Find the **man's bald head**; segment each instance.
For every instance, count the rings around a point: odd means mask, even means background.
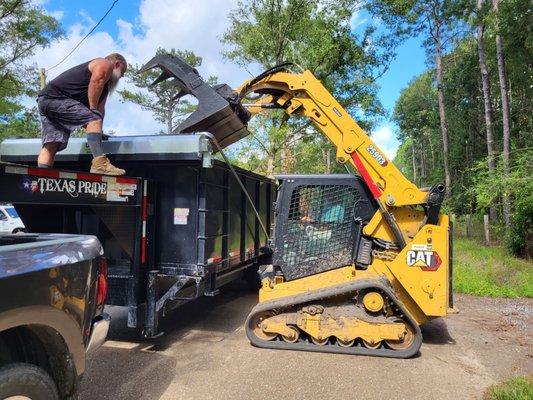
[[[128,65],[126,60],[124,56],[118,53],[112,53],[105,57],[105,58],[110,61],[115,62],[119,62],[123,64],[126,70]]]

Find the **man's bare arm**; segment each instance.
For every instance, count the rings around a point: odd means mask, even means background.
[[[107,97],[105,97],[98,105],[97,109],[102,115],[103,118],[105,115],[105,106],[107,99]]]
[[[90,109],[98,109],[99,107],[98,101],[102,92],[112,73],[113,68],[113,64],[109,61],[105,59],[95,59],[90,63],[89,68],[91,72],[91,77],[88,88],[88,97]]]

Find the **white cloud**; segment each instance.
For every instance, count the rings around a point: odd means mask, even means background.
[[[57,10],[49,12],[49,15],[60,21],[63,17],[64,15],[64,11],[62,10]]]
[[[350,27],[352,31],[356,31],[358,27],[362,26],[363,25],[367,22],[367,19],[362,15],[361,10],[357,9],[353,12],[353,13],[350,19],[349,24]]]
[[[30,0],[30,3],[33,5],[41,7],[45,5],[50,1],[48,0]]]
[[[386,125],[381,125],[371,133],[371,137],[378,146],[385,154],[390,160],[393,160],[395,156],[398,149],[399,143],[394,134],[391,125],[385,124]]]
[[[244,69],[224,60],[221,53],[223,49],[220,38],[229,26],[227,13],[237,5],[237,0],[183,0],[178,3],[173,0],[141,0],[137,17],[132,21],[116,19],[118,34],[116,38],[105,32],[98,32],[88,37],[76,51],[61,65],[49,72],[47,79],[52,79],[59,74],[69,68],[96,57],[101,57],[113,52],[121,52],[131,64],[143,64],[153,57],[158,47],[191,50],[203,58],[203,64],[199,71],[206,78],[212,75],[218,76],[220,81],[235,87],[250,76]],[[146,134],[157,133],[166,127],[154,120],[150,113],[131,103],[120,103],[116,94],[109,99],[106,108],[105,130],[111,129],[121,135]],[[93,25],[95,21],[81,9],[79,22],[65,28],[66,32],[65,38],[53,43],[50,47],[38,51],[30,61],[36,63],[39,67],[50,68],[72,50]],[[123,88],[132,85],[124,81],[118,86]],[[258,72],[253,68],[254,73]]]

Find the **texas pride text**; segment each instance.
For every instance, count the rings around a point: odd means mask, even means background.
[[[54,192],[59,193],[63,192],[67,193],[72,197],[77,197],[81,194],[91,195],[94,197],[98,197],[101,195],[105,195],[107,191],[107,182],[96,182],[77,180],[73,180],[53,178],[45,178],[39,177],[36,181],[32,181],[32,191],[38,190],[42,195],[46,192]]]

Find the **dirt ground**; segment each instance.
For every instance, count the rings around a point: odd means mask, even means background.
[[[424,340],[419,356],[407,360],[261,349],[252,347],[246,338],[243,326],[247,313],[256,302],[256,294],[234,287],[213,298],[204,298],[188,304],[172,313],[162,324],[166,334],[154,342],[140,339],[138,332],[125,328],[125,309],[110,308],[113,321],[108,342],[89,359],[81,390],[81,400],[127,399],[162,400],[187,399],[290,399],[294,400],[305,399],[481,399],[485,389],[490,385],[512,375],[533,374],[533,326],[532,299],[508,300],[455,295],[455,301],[460,313],[436,320],[423,327]]]

